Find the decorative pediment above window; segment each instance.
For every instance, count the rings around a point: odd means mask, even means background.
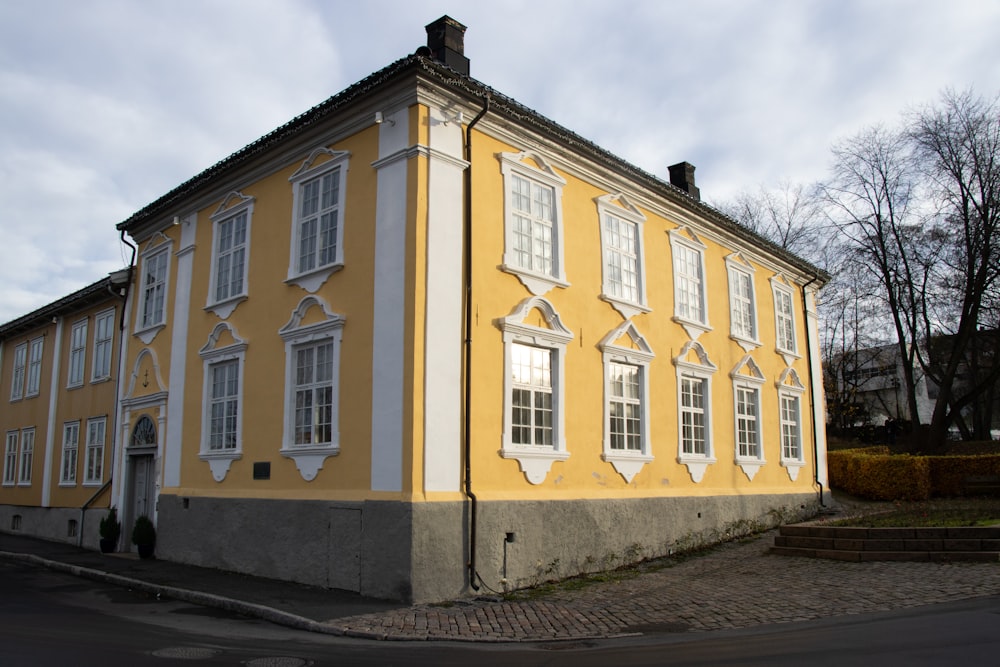
[[[777,388],[800,393],[805,391],[805,387],[802,383],[795,369],[787,366],[781,373],[775,383]]]
[[[745,355],[736,365],[730,373],[730,377],[735,380],[736,379],[757,384],[763,384],[765,380],[764,376],[758,365],[750,355]]]
[[[239,336],[234,325],[225,322],[218,324],[210,334],[206,343],[199,351],[199,355],[204,359],[209,358],[217,358],[229,354],[233,354],[245,351],[247,347],[247,341]]]
[[[612,351],[629,363],[650,363],[655,356],[646,340],[631,321],[625,321],[605,336],[598,344],[599,349],[605,352]]]
[[[289,177],[289,181],[297,181],[309,176],[312,170],[330,166],[326,163],[333,161],[343,161],[350,157],[350,151],[339,151],[324,147],[320,147],[313,150],[296,171]]]
[[[245,195],[238,191],[232,191],[225,198],[210,217],[214,220],[222,216],[227,216],[244,206],[249,206],[255,201],[255,197]]]
[[[544,339],[544,343],[550,345],[554,343],[565,345],[573,338],[573,333],[564,326],[559,315],[549,301],[539,296],[533,296],[523,300],[512,310],[510,314],[496,321],[496,326],[508,336],[513,336],[526,343],[537,345],[541,343],[540,339]],[[532,323],[533,312],[538,313],[537,321]]]
[[[330,311],[324,301],[315,295],[308,295],[301,300],[293,312],[289,320],[278,332],[281,337],[286,340],[293,338],[301,342],[308,341],[310,332],[325,333],[332,328],[343,326],[345,320],[344,316]]]
[[[681,349],[679,353],[672,360],[675,366],[684,367],[704,372],[713,373],[719,369],[710,360],[706,351],[702,345],[696,341],[688,341]],[[693,360],[691,357],[692,353],[694,356]]]

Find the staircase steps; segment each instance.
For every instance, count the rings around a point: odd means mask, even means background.
[[[781,526],[770,553],[777,555],[820,558],[855,562],[878,561],[927,562],[1000,562],[1000,526],[979,527],[927,528],[881,528],[839,527],[797,524]]]

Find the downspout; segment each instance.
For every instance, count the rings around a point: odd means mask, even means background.
[[[490,100],[488,94],[484,99],[484,107],[466,127],[465,148],[465,157],[467,164],[465,171],[463,261],[465,301],[464,377],[463,438],[465,465],[464,486],[465,494],[470,500],[469,558],[468,566],[470,587],[477,592],[480,588],[477,582],[476,553],[477,499],[472,489],[471,470],[471,419],[472,309],[472,129],[489,110]]]
[[[813,416],[813,427],[812,438],[813,442],[814,480],[819,490],[819,504],[821,508],[826,508],[823,498],[823,485],[819,478],[818,439],[818,430],[820,426],[815,420],[815,379],[813,370],[812,349],[810,342],[809,314],[806,289],[819,278],[814,276],[801,287],[803,306],[803,321],[807,335],[806,346],[807,363],[809,386],[810,411]]]

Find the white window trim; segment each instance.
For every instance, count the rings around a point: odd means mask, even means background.
[[[764,437],[762,399],[762,389],[765,379],[759,367],[754,360],[747,355],[743,357],[730,374],[733,387],[734,460],[751,482],[762,466],[766,464],[764,453]],[[738,393],[739,389],[749,389],[755,392],[757,413],[756,418],[757,456],[742,456],[739,449],[739,430]]]
[[[631,483],[636,474],[648,463],[654,459],[651,448],[650,431],[651,398],[649,392],[649,367],[655,356],[644,337],[638,331],[632,322],[626,321],[609,333],[599,342],[598,347],[602,352],[604,376],[604,427],[602,460],[611,464],[627,483]],[[612,449],[610,430],[610,403],[612,399],[610,381],[610,367],[612,363],[624,364],[638,367],[640,372],[641,438],[641,446],[639,451],[621,450]],[[619,346],[615,343],[624,336],[628,336],[634,347]]]
[[[104,478],[106,457],[108,441],[108,418],[103,416],[87,419],[86,424],[86,434],[84,466],[84,477],[83,486],[102,486]],[[101,468],[99,477],[93,478],[89,477],[90,470],[88,465],[90,460],[91,450],[99,450],[101,455],[99,457]],[[90,436],[91,424],[103,423],[103,438],[99,447],[93,446],[90,440]]]
[[[113,308],[95,314],[94,339],[92,357],[92,373],[91,382],[93,383],[110,380],[113,368],[114,356],[115,318],[116,310]],[[98,348],[103,343],[107,343],[107,372],[102,374],[102,370],[98,364]],[[99,332],[99,323],[106,318],[110,318],[109,325],[109,332],[110,334],[108,338],[98,338]]]
[[[542,296],[554,287],[566,288],[571,284],[566,280],[564,256],[564,229],[562,199],[562,191],[567,181],[556,173],[544,157],[532,151],[504,152],[496,155],[501,165],[504,193],[504,227],[505,249],[501,269],[516,276],[527,289],[535,296]],[[514,237],[512,190],[512,177],[514,173],[526,179],[540,183],[553,188],[553,204],[554,214],[552,248],[552,258],[553,270],[551,274],[529,270],[519,266],[516,259]],[[532,159],[539,167],[526,163],[525,159]]]
[[[17,486],[31,486],[32,472],[34,460],[35,428],[28,428],[22,429],[20,433],[20,445],[18,455],[18,463]],[[26,454],[29,454],[26,466]],[[30,440],[30,448],[26,447]]]
[[[693,482],[700,483],[708,466],[716,463],[713,428],[712,377],[718,369],[710,360],[704,348],[696,341],[689,341],[672,360],[676,370],[676,389],[678,436],[677,442],[678,450],[677,462],[686,466]],[[683,452],[682,383],[683,377],[693,377],[705,382],[705,430],[706,450],[705,454],[692,454]],[[687,360],[688,352],[694,352],[698,359],[697,363]]]
[[[672,272],[674,288],[674,314],[672,320],[683,327],[692,341],[696,341],[701,334],[713,330],[709,323],[708,302],[707,294],[708,290],[705,262],[705,258],[707,247],[693,231],[685,227],[668,231],[671,246],[672,264]],[[678,276],[678,246],[697,252],[699,257],[701,278],[701,288],[700,292],[702,319],[698,320],[679,314],[679,308],[681,303]]]
[[[242,458],[242,427],[244,412],[244,383],[247,342],[239,336],[235,328],[227,323],[220,323],[215,327],[204,346],[198,352],[203,361],[202,429],[199,456],[201,460],[207,462],[216,482],[223,482],[233,462]],[[231,450],[211,450],[210,445],[211,423],[211,400],[212,370],[215,365],[236,361],[238,366],[236,448]],[[219,339],[227,330],[234,341],[229,345],[218,346]]]
[[[646,218],[632,202],[623,194],[607,194],[596,198],[602,248],[602,293],[600,298],[608,303],[626,319],[652,310],[647,306],[646,293],[646,274],[644,258],[644,223]],[[609,247],[605,222],[605,215],[611,215],[633,225],[635,229],[637,288],[637,299],[633,301],[612,295],[608,265],[608,255]]]
[[[786,368],[779,377],[775,384],[778,390],[778,407],[780,465],[785,468],[792,482],[796,481],[800,469],[806,465],[804,448],[803,403],[805,388],[794,369]],[[783,423],[781,414],[783,397],[793,397],[798,399],[798,458],[788,458],[785,454],[783,430]]]
[[[351,155],[349,151],[338,151],[322,147],[313,150],[296,172],[289,178],[293,192],[290,258],[286,283],[296,284],[310,293],[315,293],[333,273],[342,269],[344,265],[344,230],[346,217],[347,193],[347,177],[349,169],[349,159]],[[301,186],[305,182],[322,176],[339,167],[339,203],[336,239],[336,256],[335,261],[304,272],[298,271],[300,243],[300,216]],[[315,161],[325,155],[328,159],[316,165]]]
[[[504,379],[503,428],[500,454],[503,458],[517,460],[521,471],[530,483],[536,485],[544,481],[554,462],[568,460],[565,432],[565,351],[574,334],[562,324],[559,314],[547,300],[538,295],[523,300],[505,317],[498,319],[495,324],[501,330],[504,343]],[[514,343],[549,349],[552,353],[553,433],[552,446],[526,446],[512,443],[512,400],[513,384],[511,362]],[[550,328],[537,327],[524,322],[536,307],[541,312]]]
[[[71,326],[70,341],[70,348],[69,357],[67,365],[67,389],[83,386],[86,375],[86,358],[88,327],[88,319],[84,319],[76,322]],[[73,377],[73,367],[74,353],[79,353],[81,360],[78,379]],[[78,347],[74,347],[74,340],[79,329],[82,329],[82,344]]]
[[[305,481],[312,481],[322,468],[327,457],[339,455],[340,449],[339,416],[341,406],[339,398],[340,380],[340,360],[342,341],[342,333],[345,323],[344,316],[331,311],[322,299],[313,294],[303,298],[293,312],[289,320],[278,332],[285,343],[285,396],[283,440],[280,454],[294,460],[297,468]],[[333,343],[332,404],[331,444],[315,446],[294,444],[295,411],[294,398],[295,376],[295,351],[298,346],[330,339]],[[323,320],[309,324],[303,324],[304,317],[313,306],[320,308],[323,314]]]
[[[772,288],[775,331],[775,351],[782,356],[788,366],[801,357],[797,349],[797,320],[795,312],[795,294],[792,286],[784,276],[776,275],[770,279]],[[782,346],[780,339],[780,316],[778,304],[778,296],[780,292],[788,297],[790,304],[790,316],[791,320],[792,348]]]
[[[36,337],[30,341],[28,349],[28,360],[26,374],[26,379],[25,398],[30,398],[38,396],[40,392],[42,377],[42,366],[44,358],[44,337]],[[38,350],[37,358],[34,352]]]
[[[62,450],[60,460],[60,478],[59,485],[62,486],[72,487],[76,486],[79,466],[79,450],[80,428],[80,420],[69,422],[63,423],[63,435]],[[74,452],[74,459],[72,469],[72,478],[68,478],[66,474],[67,470],[66,461],[70,451]],[[70,444],[67,437],[71,429],[75,429],[76,436],[72,447],[67,446]]]
[[[137,301],[137,309],[134,333],[145,345],[149,345],[156,336],[166,325],[169,298],[173,242],[160,232],[150,240],[141,256],[143,270],[147,262],[163,254],[166,260],[163,284],[164,299],[163,308],[160,319],[147,325],[143,323],[146,305],[146,272],[141,269],[141,276]]]
[[[241,192],[235,191],[230,193],[211,216],[213,231],[212,257],[207,302],[205,309],[213,312],[222,319],[227,319],[241,302],[248,298],[248,283],[251,246],[251,231],[255,197],[243,195]],[[219,229],[222,224],[246,213],[246,238],[244,244],[244,258],[241,281],[243,290],[236,294],[231,294],[223,299],[217,299],[219,250],[220,236]]]
[[[24,390],[27,373],[28,343],[24,342],[14,347],[13,369],[10,401],[16,401],[21,400],[24,396]]]
[[[761,346],[759,338],[759,320],[756,293],[755,269],[749,261],[740,253],[735,253],[726,257],[729,295],[730,321],[730,338],[735,341],[748,353]],[[749,279],[750,293],[750,301],[751,331],[749,335],[737,329],[737,320],[733,315],[735,309],[737,296],[734,290],[734,278],[743,277]]]
[[[6,431],[5,439],[4,462],[3,478],[2,485],[6,487],[10,487],[15,486],[17,479],[19,457],[18,456],[19,432],[16,430]]]

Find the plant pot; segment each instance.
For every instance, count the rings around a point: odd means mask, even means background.
[[[137,544],[137,550],[140,558],[144,559],[148,559],[153,558],[154,550],[156,545],[146,544]]]
[[[115,551],[117,540],[108,538],[100,538],[100,549],[101,553],[111,553]]]

